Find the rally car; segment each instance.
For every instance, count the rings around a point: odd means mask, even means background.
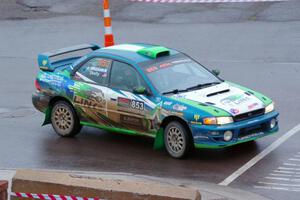
[[[51,123],[56,133],[61,136],[66,137],[74,136],[80,132],[83,125],[120,133],[149,136],[155,138],[154,144],[156,148],[165,147],[170,156],[177,158],[186,157],[192,148],[221,148],[255,140],[278,131],[278,112],[274,110],[274,104],[271,99],[262,94],[247,88],[219,78],[219,70],[209,70],[188,56],[176,50],[156,45],[142,44],[124,44],[103,48],[96,45],[84,44],[51,52],[40,54],[38,60],[40,70],[35,81],[36,90],[32,98],[35,108],[44,113],[45,117],[44,125]],[[91,51],[83,56],[79,53],[83,51]]]

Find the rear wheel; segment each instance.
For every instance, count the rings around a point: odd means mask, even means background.
[[[77,135],[80,131],[82,127],[80,124],[78,117],[74,109],[70,104],[65,101],[57,101],[54,105],[51,114],[51,122],[54,129],[57,134],[63,137],[71,137]]]
[[[190,151],[192,147],[191,137],[188,131],[182,124],[176,121],[172,121],[174,122],[171,122],[165,127],[164,132],[164,141],[165,147],[167,151],[171,157],[179,159],[184,158],[187,156]]]

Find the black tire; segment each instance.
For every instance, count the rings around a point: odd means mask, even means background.
[[[172,121],[165,127],[164,132],[164,141],[165,147],[169,155],[174,158],[178,159],[182,159],[187,157],[191,150],[193,145],[192,144],[192,139],[189,133],[189,129],[188,131],[180,122],[176,121]]]
[[[51,112],[51,123],[53,128],[58,135],[64,137],[72,137],[78,134],[80,131],[82,127],[80,123],[79,119],[74,109],[68,102],[62,100],[60,101],[55,102]]]

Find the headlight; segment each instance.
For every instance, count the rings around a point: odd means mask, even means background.
[[[222,125],[226,124],[233,123],[233,118],[231,117],[210,117],[208,118],[204,118],[203,120],[203,124],[208,125]]]
[[[272,103],[265,107],[265,114],[266,114],[273,111],[274,109],[274,102],[272,102]]]

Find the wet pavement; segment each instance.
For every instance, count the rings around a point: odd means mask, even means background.
[[[185,160],[174,160],[163,151],[156,151],[152,149],[153,140],[148,138],[107,133],[93,128],[84,128],[76,138],[61,138],[54,133],[51,126],[40,127],[44,116],[33,108],[31,102],[31,93],[35,91],[33,82],[38,70],[36,59],[38,53],[71,45],[89,42],[103,43],[102,23],[99,17],[95,16],[86,11],[93,8],[86,7],[78,14],[62,9],[66,6],[47,7],[49,16],[36,17],[27,13],[30,20],[6,20],[0,21],[0,139],[0,169],[19,168],[38,168],[49,169],[121,172],[204,181],[212,183],[219,183],[281,136],[300,123],[299,111],[300,91],[300,24],[297,10],[300,6],[297,2],[275,3],[199,5],[185,5],[181,7],[162,5],[129,4],[113,1],[111,5],[116,5],[116,20],[112,22],[117,43],[132,42],[155,43],[173,47],[189,54],[211,69],[217,68],[221,70],[221,77],[241,84],[264,93],[273,98],[280,113],[280,130],[278,134],[264,138],[254,143],[244,144],[222,150],[198,150]],[[286,167],[285,163],[294,164],[293,168],[297,170],[298,161],[289,159],[296,159],[299,151],[299,134],[296,134],[284,143],[228,186],[248,190],[275,199],[297,199],[298,191],[294,191],[299,188],[297,174],[286,179],[269,179],[287,176],[272,175],[278,168]],[[237,17],[242,8],[247,13],[256,11],[258,17],[267,12],[269,18],[232,18],[222,11],[221,7],[230,7]],[[199,14],[195,15],[191,10],[215,10],[208,19]],[[289,184],[288,190],[267,188],[271,184],[282,184]],[[136,23],[132,15],[142,15],[141,9],[149,9],[151,14],[140,17]],[[182,13],[168,15],[177,9],[183,9]],[[76,0],[69,9],[79,5]],[[154,19],[153,16],[165,16]],[[57,9],[61,11],[59,15]]]

